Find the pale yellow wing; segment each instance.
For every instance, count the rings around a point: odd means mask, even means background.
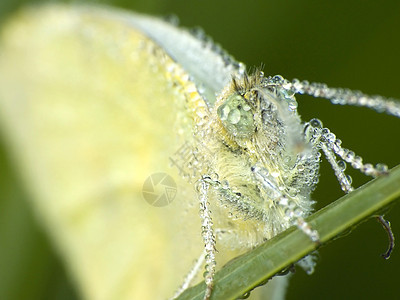
[[[86,299],[163,299],[173,294],[194,260],[202,251],[198,208],[187,206],[194,198],[191,187],[187,188],[175,169],[170,167],[168,158],[179,149],[184,139],[179,140],[176,130],[184,127],[179,122],[190,122],[178,114],[185,102],[184,81],[166,71],[175,64],[153,42],[122,22],[101,17],[89,11],[56,7],[48,8],[42,7],[36,10],[23,11],[3,28],[0,55],[0,114],[2,129],[25,181],[33,195],[34,206],[40,220],[52,236]],[[142,187],[147,178],[156,172],[166,172],[177,182],[177,195],[171,204],[161,208],[150,205],[142,196]],[[174,86],[174,81],[181,81],[181,86]],[[190,212],[183,213],[182,206]]]

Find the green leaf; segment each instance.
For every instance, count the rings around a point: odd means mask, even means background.
[[[306,255],[317,249],[320,245],[314,244],[303,232],[293,227],[263,244],[246,254],[232,261],[222,268],[215,276],[215,287],[211,299],[233,299],[239,297],[286,268]],[[396,166],[388,175],[371,181],[354,191],[346,195],[309,217],[308,221],[313,228],[317,229],[320,235],[321,246],[352,230],[356,225],[372,216],[380,213],[393,202],[400,197],[400,166]],[[202,282],[184,292],[179,299],[203,299],[206,284]]]

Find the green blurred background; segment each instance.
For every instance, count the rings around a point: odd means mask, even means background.
[[[331,86],[338,86],[361,90],[366,93],[400,98],[399,72],[400,68],[400,1],[360,1],[338,0],[334,1],[300,0],[274,1],[239,0],[232,1],[190,0],[184,1],[149,0],[145,1],[89,1],[93,3],[105,3],[159,16],[177,15],[181,25],[187,27],[199,26],[238,60],[249,66],[258,66],[263,62],[265,74],[280,74],[289,79],[294,77],[327,83]],[[34,217],[27,203],[27,195],[19,184],[3,142],[0,152],[0,299],[77,299],[72,283],[42,230],[36,225]],[[377,222],[372,219],[358,227],[349,235],[321,248],[316,272],[309,277],[301,269],[291,278],[287,299],[395,299],[400,293],[398,270],[400,266],[400,247],[396,248],[389,262],[379,256],[388,247],[386,234]],[[371,163],[384,162],[391,168],[400,162],[400,120],[390,116],[378,114],[364,108],[333,106],[327,100],[298,97],[300,113],[305,121],[317,116],[343,141],[343,145],[353,150]],[[342,193],[331,168],[323,161],[319,187],[313,195],[318,209],[340,197]],[[20,6],[37,2],[2,0],[0,4],[0,16],[2,21]],[[397,204],[386,215],[392,223],[394,233],[400,236],[400,208]],[[350,169],[356,187],[370,180]]]

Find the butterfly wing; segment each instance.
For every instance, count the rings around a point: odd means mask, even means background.
[[[21,174],[33,196],[32,200],[39,219],[51,235],[86,299],[156,299],[171,296],[196,258],[203,251],[196,208],[189,205],[194,198],[193,188],[182,180],[176,169],[171,167],[168,159],[181,145],[176,133],[178,126],[185,136],[185,128],[176,120],[180,107],[175,103],[184,103],[185,99],[166,76],[165,63],[174,63],[150,40],[126,24],[77,10],[55,7],[23,11],[3,28],[0,62],[0,99],[2,128]],[[141,194],[145,180],[160,171],[170,175],[177,185],[177,195],[171,204],[161,208],[150,205]],[[158,184],[155,193],[167,193],[168,185]]]

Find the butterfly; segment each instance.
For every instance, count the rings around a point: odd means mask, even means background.
[[[318,242],[318,234],[304,219],[312,211],[310,194],[318,180],[319,151],[326,152],[345,192],[352,190],[350,179],[343,174],[343,163],[331,158],[338,155],[371,176],[386,173],[386,167],[365,164],[348,150],[316,119],[303,124],[296,113],[297,105],[294,93],[306,93],[317,96],[324,92],[335,101],[350,101],[354,94],[298,81],[290,82],[279,76],[269,77],[258,71],[248,76],[244,65],[237,62],[215,44],[155,18],[88,7],[44,6],[37,10],[26,10],[4,29],[2,69],[10,71],[2,74],[3,123],[12,133],[9,138],[26,182],[32,192],[36,209],[65,260],[84,297],[92,299],[117,299],[163,298],[171,296],[193,264],[196,257],[202,258],[205,244],[209,288],[206,293],[211,294],[215,261],[220,265],[296,223],[313,241]],[[397,107],[382,107],[395,116]],[[198,269],[192,276],[194,281],[201,279]],[[289,177],[284,170],[294,170]]]

